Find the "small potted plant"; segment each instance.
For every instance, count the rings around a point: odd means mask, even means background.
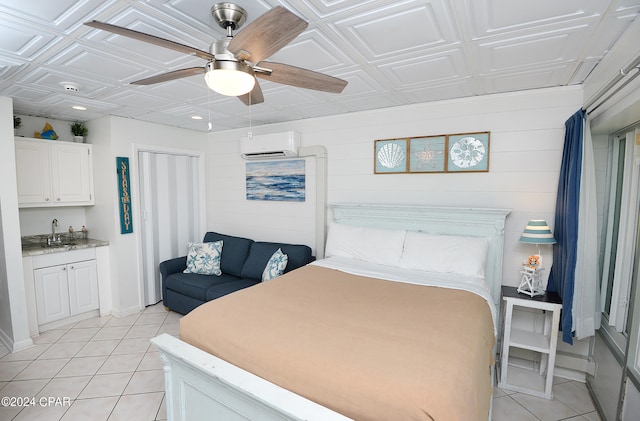
[[[14,115],[13,117],[14,135],[17,134],[17,129],[21,126],[22,122],[21,118]]]
[[[74,136],[74,141],[80,143],[84,142],[84,138],[88,135],[88,130],[84,123],[79,121],[76,121],[70,125],[71,131]]]

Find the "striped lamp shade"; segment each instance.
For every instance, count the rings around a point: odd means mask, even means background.
[[[520,242],[535,244],[555,244],[556,240],[547,223],[545,220],[530,220],[520,238]]]

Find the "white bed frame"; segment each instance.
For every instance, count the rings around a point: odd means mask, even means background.
[[[225,420],[316,420],[329,421],[350,419],[331,410],[267,381],[167,334],[163,334],[151,340],[159,349],[164,364],[167,416],[169,421]],[[493,209],[413,206],[340,204],[331,206],[334,221],[344,224],[391,229],[405,229],[436,234],[487,237],[492,239],[487,258],[486,277],[492,288],[494,301],[499,309],[505,220],[510,209]]]

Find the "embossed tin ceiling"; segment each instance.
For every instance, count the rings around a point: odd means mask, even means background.
[[[235,128],[264,124],[409,104],[510,91],[580,84],[640,12],[640,0],[449,0],[234,0],[249,13],[248,23],[276,5],[282,5],[310,22],[307,30],[268,60],[304,67],[347,80],[349,84],[342,94],[329,94],[261,81],[265,102],[249,109],[236,98],[225,97],[208,90],[201,75],[150,86],[132,86],[132,81],[180,68],[205,65],[203,60],[85,26],[83,22],[96,19],[176,41],[204,50],[225,34],[210,15],[210,8],[217,0],[54,0],[0,0],[0,95],[13,97],[15,113],[69,120],[86,120],[107,114],[205,131],[210,114],[214,131]],[[80,88],[77,92],[65,90],[64,82],[72,82]],[[85,106],[87,111],[73,110],[72,105]],[[203,120],[192,120],[193,115],[203,116]]]

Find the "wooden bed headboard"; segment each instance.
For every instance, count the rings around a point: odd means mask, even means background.
[[[375,228],[390,229],[403,229],[439,235],[451,235],[477,237],[485,237],[490,239],[490,246],[488,251],[486,267],[486,278],[491,288],[494,301],[499,309],[501,292],[504,237],[504,229],[506,216],[510,213],[511,209],[474,208],[452,207],[437,207],[413,205],[340,204],[332,204],[331,208],[334,222],[350,225]]]

